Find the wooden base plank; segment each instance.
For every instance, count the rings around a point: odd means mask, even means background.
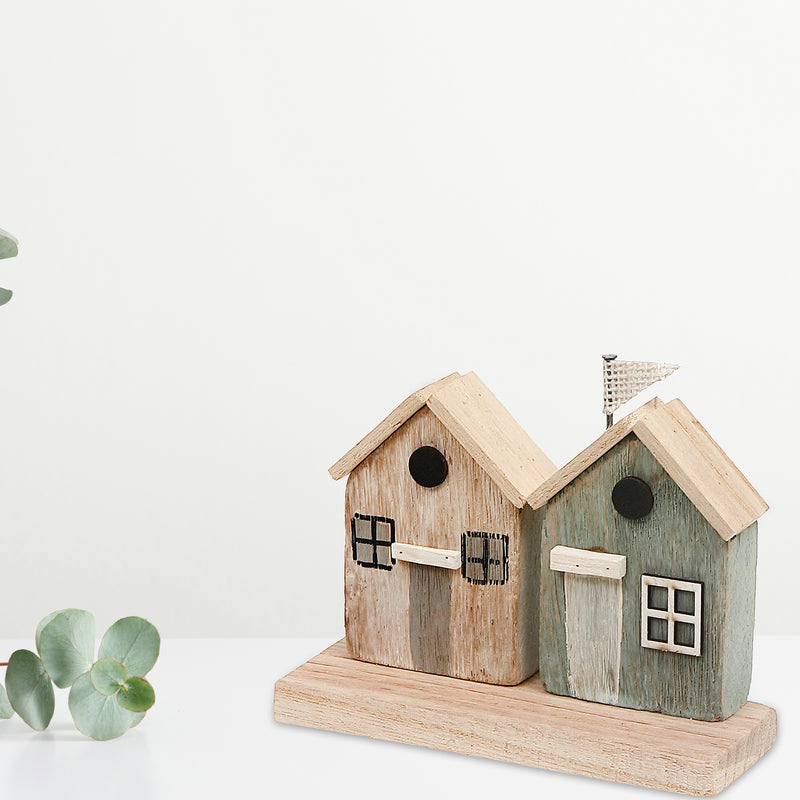
[[[276,721],[428,747],[590,777],[687,794],[707,796],[718,793],[768,752],[776,738],[777,723],[775,709],[751,702],[724,722],[705,722],[616,707],[548,694],[537,675],[517,686],[497,686],[366,663],[348,657],[343,639],[275,683],[274,712]]]

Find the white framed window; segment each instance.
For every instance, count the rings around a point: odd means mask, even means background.
[[[648,575],[642,575],[641,626],[641,647],[694,656],[700,656],[702,600],[702,583]]]

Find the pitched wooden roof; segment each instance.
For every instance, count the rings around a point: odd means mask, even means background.
[[[335,480],[347,475],[419,410],[426,405],[494,481],[506,497],[518,508],[522,508],[531,492],[556,470],[553,464],[474,373],[463,375],[453,373],[411,395],[328,470]]]
[[[637,436],[720,536],[728,541],[758,519],[769,507],[719,446],[680,400],[676,399],[666,404],[656,398],[611,427],[591,445],[536,489],[527,501],[534,509],[542,506],[631,432]]]

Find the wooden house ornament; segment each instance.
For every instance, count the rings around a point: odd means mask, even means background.
[[[657,398],[621,420],[535,491],[528,501],[534,509],[543,509],[540,616],[540,674],[547,691],[589,700],[705,720],[726,719],[746,702],[751,672],[755,598],[757,519],[768,509],[765,502],[680,400],[663,403]]]
[[[747,700],[751,674],[754,623],[757,521],[768,505],[680,400],[652,400],[614,424],[614,409],[678,367],[656,362],[626,362],[603,356],[605,433],[559,471],[474,373],[450,375],[410,395],[329,470],[335,480],[348,476],[345,494],[345,638],[276,683],[275,718],[279,721],[397,741],[699,796],[718,793],[768,752],[777,737],[775,710]]]
[[[475,374],[453,374],[412,394],[329,470],[335,480],[349,475],[345,495],[345,624],[347,645],[351,656],[370,662],[495,684],[517,684],[538,670],[539,530],[526,498],[557,469]]]

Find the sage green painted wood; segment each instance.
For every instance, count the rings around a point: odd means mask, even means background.
[[[544,516],[544,509],[535,510],[526,505],[521,512],[520,519],[519,551],[520,555],[519,586],[517,597],[519,605],[519,633],[515,644],[518,649],[518,658],[524,675],[532,675],[539,670],[539,612],[541,541],[541,532]]]
[[[622,600],[621,579],[615,579],[564,572],[565,596],[566,638],[568,669],[567,680],[571,695],[578,698],[610,704],[617,704],[619,689]]]
[[[16,256],[18,253],[18,242],[16,238],[9,233],[1,229],[0,230],[0,259],[8,258]]]
[[[744,702],[749,686],[754,616],[755,524],[728,543],[717,534],[636,436],[631,433],[548,502],[542,532],[540,636],[540,669],[544,686],[555,694],[570,695],[565,635],[564,574],[550,570],[550,551],[556,544],[625,555],[628,569],[622,580],[623,605],[619,705],[706,720],[723,719],[735,712]],[[641,574],[649,574],[703,583],[703,616],[700,657],[696,657],[645,648],[640,645]],[[629,520],[616,513],[611,502],[611,491],[618,480],[631,474],[648,482],[654,494],[653,511],[641,520]],[[744,655],[732,657],[730,652],[739,646]]]
[[[722,640],[725,646],[724,657],[724,676],[723,713],[727,716],[736,712],[747,700],[752,674],[753,639],[754,628],[757,550],[757,522],[730,541],[728,549],[728,571],[729,587],[726,620]]]

